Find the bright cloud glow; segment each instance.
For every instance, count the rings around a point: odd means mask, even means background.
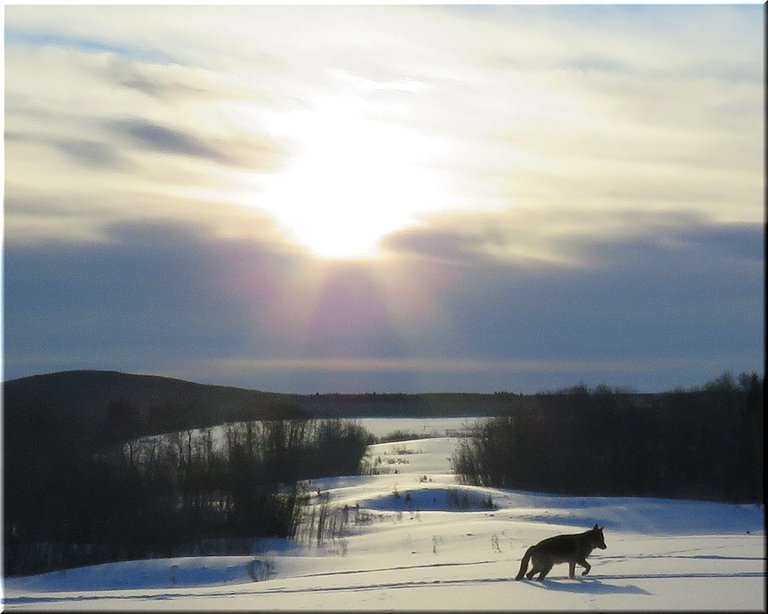
[[[416,215],[435,211],[444,206],[445,196],[441,194],[439,183],[428,165],[431,144],[427,138],[407,128],[386,123],[366,115],[358,100],[320,99],[309,110],[294,113],[273,123],[289,132],[288,138],[297,143],[295,156],[287,162],[285,169],[266,180],[264,193],[255,199],[259,206],[272,213],[298,242],[320,257],[342,258],[371,255],[379,238],[415,222]]]
[[[87,181],[87,192],[101,208],[128,195],[204,198],[274,218],[288,239],[321,257],[348,257],[372,253],[380,237],[446,212],[489,211],[528,208],[695,210],[725,221],[757,221],[762,216],[763,53],[760,7],[566,7],[499,6],[477,7],[180,7],[15,7],[7,10],[6,68],[7,188],[73,201]],[[103,219],[83,204],[77,229],[70,218],[66,231],[74,237],[92,236]],[[128,210],[118,206],[115,217],[167,217],[163,206]],[[8,227],[30,235],[29,224],[10,214]],[[37,237],[64,225],[37,219]],[[224,214],[218,223],[232,226]]]

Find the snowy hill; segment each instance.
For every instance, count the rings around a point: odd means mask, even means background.
[[[765,553],[764,508],[760,506],[636,498],[567,497],[459,485],[451,472],[449,458],[458,440],[452,436],[373,445],[369,450],[369,462],[386,474],[341,477],[312,481],[313,505],[338,519],[338,532],[319,541],[311,534],[298,543],[266,539],[251,556],[206,557],[124,562],[4,580],[4,609],[86,610],[95,609],[159,610],[163,609],[204,610],[319,610],[575,610],[765,610]],[[556,565],[545,581],[513,581],[524,552],[532,544],[553,534],[581,532],[596,523],[604,525],[607,550],[595,550],[589,560],[593,567],[589,575],[569,580],[567,564]],[[427,430],[426,425],[412,425],[412,431]]]

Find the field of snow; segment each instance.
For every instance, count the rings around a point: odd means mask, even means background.
[[[368,462],[382,470],[382,475],[346,476],[312,481],[313,503],[346,518],[342,532],[319,542],[307,538],[298,543],[271,539],[260,544],[251,556],[202,557],[123,562],[4,580],[3,609],[12,610],[361,610],[766,610],[764,507],[640,498],[569,497],[459,485],[451,474],[449,457],[458,440],[453,436],[371,445]],[[592,552],[590,575],[569,580],[567,564],[556,565],[545,581],[513,581],[528,546],[554,534],[582,532],[597,523],[604,527],[607,549]],[[388,418],[377,436],[399,429],[436,434],[443,426],[422,421],[394,425]]]
[[[397,431],[402,431],[430,437],[455,435],[464,433],[480,419],[463,417],[429,418],[360,418],[355,421],[379,438]]]

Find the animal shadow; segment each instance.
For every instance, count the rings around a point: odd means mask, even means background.
[[[545,590],[554,591],[576,593],[609,594],[626,594],[649,595],[649,592],[635,585],[622,585],[608,584],[603,582],[598,578],[563,579],[563,580],[548,578],[541,581],[537,580],[525,580],[526,584],[538,587]]]

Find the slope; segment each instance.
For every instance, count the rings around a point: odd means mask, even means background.
[[[472,610],[764,610],[765,568],[764,508],[760,506],[624,497],[561,497],[548,494],[463,486],[455,481],[448,461],[457,439],[445,437],[372,445],[369,450],[370,463],[381,471],[379,475],[341,476],[311,482],[315,519],[324,508],[327,519],[347,513],[348,520],[334,536],[330,530],[318,541],[316,526],[299,543],[265,540],[247,557],[198,557],[119,563],[5,581],[6,609],[87,610],[94,609],[167,610]],[[566,565],[557,565],[545,582],[512,581],[525,548],[548,535],[580,531],[596,522],[604,525],[608,550],[593,552],[591,575],[569,580]]]

